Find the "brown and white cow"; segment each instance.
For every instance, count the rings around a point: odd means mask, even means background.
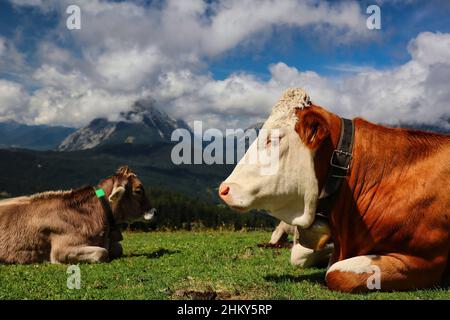
[[[116,174],[101,181],[95,190],[91,185],[76,190],[49,192],[4,200],[0,201],[0,263],[13,263],[24,264],[48,261],[56,263],[101,262],[120,256],[123,251],[118,241],[122,240],[120,231],[109,232],[110,225],[104,205],[97,196],[96,190],[103,189],[105,196],[104,202],[110,211],[116,223],[120,223],[152,219],[154,213],[146,196],[144,188],[138,177],[127,167],[121,167]]]
[[[329,221],[331,226],[334,250],[326,276],[326,282],[330,289],[349,292],[367,291],[373,288],[384,290],[407,290],[429,287],[439,284],[448,271],[448,258],[450,247],[450,137],[442,135],[411,130],[388,128],[355,118],[354,125],[353,155],[349,172],[329,206]],[[243,211],[251,209],[267,209],[274,216],[286,222],[306,229],[314,222],[316,209],[330,166],[330,160],[340,138],[341,120],[338,116],[310,102],[308,95],[302,89],[290,89],[283,96],[262,128],[279,131],[279,171],[273,175],[261,175],[258,164],[242,161],[252,153],[268,152],[264,147],[270,145],[270,138],[261,144],[257,140],[219,189],[220,197],[230,206]],[[378,269],[380,278],[380,287],[367,285]]]

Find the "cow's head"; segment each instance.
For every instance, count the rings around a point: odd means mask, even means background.
[[[127,166],[119,168],[115,175],[103,181],[100,185],[107,193],[114,216],[118,223],[128,223],[142,221],[149,221],[153,220],[156,210],[153,209],[145,193],[144,187],[137,175],[130,170]]]
[[[302,89],[288,89],[274,107],[269,117],[262,128],[267,134],[258,136],[257,140],[252,144],[245,155],[237,165],[232,173],[221,185],[219,189],[219,195],[225,203],[231,207],[241,211],[247,211],[253,209],[264,209],[269,211],[273,216],[290,224],[304,228],[308,228],[314,221],[316,208],[319,195],[320,173],[316,172],[317,162],[315,158],[318,149],[330,135],[330,122],[333,115],[321,108],[311,104],[309,96]],[[272,143],[278,143],[279,152],[278,161],[278,169],[272,174],[262,174],[262,163],[258,161],[249,161],[249,158],[260,159],[257,155],[261,153],[267,153]],[[278,141],[271,140],[271,133],[276,130],[279,136]]]

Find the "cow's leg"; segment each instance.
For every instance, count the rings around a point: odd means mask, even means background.
[[[111,242],[109,246],[109,257],[112,261],[112,259],[116,259],[122,257],[123,253],[123,249],[121,244],[118,242]]]
[[[284,222],[280,222],[279,224],[273,232],[269,244],[277,244],[282,242],[286,242],[288,239],[288,235],[286,231],[286,223]]]
[[[87,262],[89,263],[104,262],[108,261],[109,257],[108,251],[104,248],[95,246],[59,246],[55,248],[52,248],[51,257],[51,263],[70,263]]]
[[[119,242],[123,240],[123,236],[121,231],[118,229],[111,231],[109,235],[109,240],[113,242]]]
[[[305,268],[314,267],[326,267],[329,261],[331,253],[332,253],[333,249],[332,245],[328,246],[323,249],[315,251],[315,250],[304,247],[298,243],[294,243],[291,252],[291,259],[290,257],[291,264],[297,266]]]
[[[439,283],[445,268],[446,262],[446,257],[440,257],[433,259],[426,259],[398,254],[391,254],[389,255],[373,255],[359,256],[347,259],[334,263],[327,271],[326,278],[327,286],[333,290],[347,292],[368,292],[373,290],[392,291],[402,291],[430,287]]]
[[[293,246],[291,250],[291,264],[297,266],[305,268],[314,267],[326,267],[330,259],[331,254],[333,250],[333,245],[329,244],[320,250],[314,250],[303,246],[299,243],[300,233],[296,227],[294,230],[294,237]]]
[[[109,241],[109,250],[108,248],[109,253],[109,257],[112,261],[112,259],[116,259],[122,257],[123,253],[123,249],[121,244],[119,242],[123,240],[123,236],[120,230],[118,229],[114,230],[110,233],[108,241]]]

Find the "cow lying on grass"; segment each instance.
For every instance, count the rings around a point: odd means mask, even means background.
[[[53,263],[104,262],[122,255],[122,248],[119,242],[123,239],[115,223],[120,223],[152,219],[153,213],[141,182],[135,174],[127,167],[121,167],[116,174],[101,181],[96,188],[89,186],[77,190],[50,192],[15,198],[0,201],[0,263],[14,263],[25,264],[49,261]]]
[[[267,209],[274,217],[306,230],[314,223],[319,206],[328,215],[334,248],[325,281],[330,289],[348,292],[375,290],[408,290],[430,287],[439,284],[449,271],[450,232],[450,137],[441,135],[412,130],[388,128],[368,122],[360,118],[347,120],[311,103],[308,95],[301,89],[289,89],[283,96],[262,128],[271,131],[278,129],[279,139],[259,135],[241,161],[219,189],[219,195],[229,206],[242,211],[253,209]],[[248,161],[270,152],[272,143],[279,145],[278,170],[272,175],[261,175],[261,162]]]

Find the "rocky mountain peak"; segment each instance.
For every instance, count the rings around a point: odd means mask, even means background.
[[[176,120],[156,107],[156,101],[151,98],[147,98],[136,101],[129,110],[119,113],[119,121],[110,121],[104,118],[98,118],[93,120],[86,126],[78,130],[66,138],[61,144],[58,149],[61,151],[70,151],[91,149],[101,145],[107,145],[128,143],[143,144],[151,144],[164,141],[169,142],[173,131],[178,128],[182,128],[190,130],[189,126],[182,120]]]

